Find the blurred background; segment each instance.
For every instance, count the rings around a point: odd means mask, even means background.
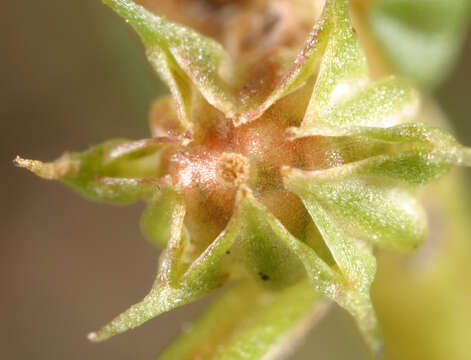
[[[85,201],[58,183],[43,181],[11,164],[16,155],[51,161],[65,150],[79,150],[112,137],[142,138],[149,136],[146,119],[149,105],[154,98],[165,91],[146,63],[139,41],[123,22],[97,0],[65,1],[52,0],[32,1],[2,1],[0,20],[0,125],[1,218],[0,235],[0,301],[1,315],[0,342],[1,356],[5,359],[151,359],[163,349],[189,321],[205,307],[207,299],[163,315],[139,328],[98,345],[89,343],[86,338],[87,333],[98,328],[145,295],[152,283],[156,269],[158,253],[140,234],[138,221],[143,206],[116,207]],[[296,358],[328,360],[367,358],[350,318],[341,311],[333,311],[310,336]],[[454,124],[461,142],[471,145],[471,37],[469,37],[458,67],[437,93],[438,100]],[[333,333],[345,335],[341,346],[329,336]]]

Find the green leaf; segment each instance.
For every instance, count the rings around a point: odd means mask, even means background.
[[[313,291],[309,284],[305,281],[281,291],[274,292],[268,291],[250,281],[244,281],[236,284],[224,294],[191,326],[189,331],[179,336],[176,341],[159,356],[158,360],[184,360],[193,358],[226,360],[257,360],[269,355],[273,358],[279,358],[293,352],[292,342],[300,339],[314,324],[320,320],[327,309],[327,304]]]
[[[209,103],[230,117],[234,115],[234,107],[235,101],[227,87],[227,79],[231,72],[231,61],[221,45],[211,39],[199,34],[193,30],[178,24],[166,20],[148,11],[143,7],[130,0],[102,0],[128,21],[141,38],[146,47],[149,60],[157,72],[169,87],[176,102],[182,128],[187,131],[192,129],[191,108],[191,97],[193,86],[197,88]]]
[[[387,0],[375,2],[368,15],[370,25],[374,34],[397,69],[406,77],[414,79],[427,88],[433,88],[440,84],[448,75],[455,64],[464,41],[471,8],[471,3],[467,0]]]

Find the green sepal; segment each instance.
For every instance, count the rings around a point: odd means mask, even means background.
[[[163,176],[160,152],[168,145],[172,143],[179,143],[183,139],[172,137],[154,137],[156,138],[145,139],[134,141],[125,141],[111,148],[104,153],[102,161],[103,168],[107,176],[111,177],[132,178],[159,178]]]
[[[176,189],[170,186],[166,190],[175,193],[169,196],[175,199],[173,208],[168,210],[171,214],[170,218],[170,224],[165,224],[170,232],[170,236],[167,247],[161,256],[158,274],[151,290],[142,301],[132,306],[96,333],[90,333],[89,338],[93,341],[103,341],[110,337],[136,327],[162,313],[196,300],[222,285],[229,277],[223,273],[221,262],[232,243],[238,225],[232,220],[225,231],[201,254],[194,260],[190,254],[191,249],[183,223],[185,213],[183,200]]]
[[[306,245],[293,237],[274,216],[270,213],[255,199],[250,190],[245,187],[238,192],[235,212],[225,229],[198,257],[190,262],[187,250],[191,251],[191,247],[186,238],[182,220],[184,216],[183,203],[177,201],[170,217],[172,221],[170,239],[168,245],[161,258],[158,275],[150,293],[139,303],[134,305],[96,333],[92,333],[91,340],[102,341],[114,335],[135,327],[162,313],[200,298],[228,281],[230,277],[245,277],[244,273],[256,279],[258,283],[269,289],[282,289],[294,284],[307,274],[315,290],[332,298],[336,295],[336,287],[340,282],[336,273]],[[169,191],[178,191],[169,187]]]
[[[148,59],[162,79],[167,83],[177,104],[178,112],[183,130],[192,131],[191,113],[191,101],[193,85],[197,88],[209,103],[230,117],[234,115],[234,106],[235,102],[227,86],[227,80],[232,72],[230,59],[220,44],[215,41],[200,34],[191,29],[169,21],[150,12],[143,7],[130,0],[103,0],[104,3],[112,8],[128,22],[140,36],[147,50]]]
[[[447,77],[455,64],[465,39],[467,26],[470,17],[471,3],[467,0],[386,0],[375,2],[368,11],[368,18],[373,34],[379,41],[392,63],[405,76],[415,80],[427,88],[435,88]]]
[[[327,47],[334,42],[342,39],[331,40],[335,35],[345,35],[345,26],[349,26],[348,13],[348,0],[327,0],[321,17],[314,27],[306,40],[303,50],[299,53],[294,62],[288,71],[281,79],[275,88],[261,104],[243,112],[234,119],[236,125],[247,123],[260,117],[270,106],[283,97],[289,94],[304,84],[314,75],[321,56],[325,52]],[[349,43],[352,39],[346,39]]]
[[[141,229],[144,235],[155,245],[159,247],[165,247],[168,243],[172,236],[172,234],[175,230],[172,226],[174,217],[176,216],[175,212],[182,211],[177,209],[180,209],[181,195],[171,187],[159,185],[143,214],[141,218]]]
[[[274,289],[286,287],[299,280],[307,274],[317,292],[332,297],[333,283],[338,280],[335,273],[313,250],[290,234],[274,215],[259,202],[248,188],[244,188],[239,191],[237,205],[236,216],[241,218],[241,228],[239,228],[238,242],[234,246],[235,253],[240,252],[239,262],[245,263],[245,267],[249,273],[263,285]]]
[[[167,85],[171,93],[175,106],[178,117],[178,127],[175,131],[181,133],[189,132],[190,134],[193,130],[193,124],[191,120],[192,90],[191,82],[175,62],[171,55],[167,53],[157,46],[154,46],[146,50],[147,57],[154,70]]]
[[[161,313],[172,309],[192,300],[194,294],[181,287],[175,286],[185,269],[185,265],[183,261],[184,250],[187,245],[187,240],[184,234],[183,221],[185,214],[185,207],[182,199],[177,190],[170,186],[161,192],[173,193],[166,196],[172,196],[174,200],[172,205],[169,209],[168,223],[164,224],[166,232],[170,235],[167,248],[163,252],[160,259],[159,270],[154,284],[151,290],[142,301],[132,306],[96,333],[89,333],[89,339],[96,342],[104,340],[112,336],[138,326]]]
[[[465,166],[471,166],[471,149],[460,145],[453,136],[445,131],[424,123],[407,123],[387,128],[366,128],[359,127],[349,129],[347,138],[363,139],[367,143],[373,141],[383,143],[389,147],[385,153],[371,157],[344,167],[342,171],[353,171],[358,175],[382,177],[396,180],[408,185],[418,186],[427,184],[441,177],[454,165]]]
[[[354,317],[365,340],[373,353],[380,354],[382,350],[382,340],[375,313],[370,297],[370,288],[376,272],[376,262],[371,249],[366,243],[347,235],[340,230],[341,228],[327,208],[318,198],[316,192],[311,189],[312,179],[301,176],[295,171],[285,169],[284,181],[286,186],[300,197],[320,232],[336,263],[342,276],[343,280],[335,289],[335,295],[334,300]]]
[[[326,39],[327,44],[321,55],[320,66],[313,93],[301,126],[288,129],[288,135],[291,139],[309,136],[337,136],[348,135],[352,128],[363,127],[388,127],[414,120],[420,108],[420,101],[418,93],[408,82],[392,77],[372,82],[369,75],[366,58],[359,41],[351,25],[348,13],[348,1],[331,1],[331,18],[325,15],[330,32]]]
[[[372,343],[375,324],[374,313],[369,302],[369,295],[365,292],[371,282],[374,271],[374,259],[368,251],[357,248],[353,243],[348,243],[350,256],[357,251],[358,264],[346,274],[341,274],[328,266],[310,247],[293,237],[271,213],[259,203],[248,188],[242,187],[238,193],[235,212],[224,231],[213,241],[203,253],[190,263],[185,253],[189,245],[184,232],[182,220],[185,214],[180,203],[172,212],[177,216],[172,216],[172,231],[168,246],[162,256],[158,274],[152,290],[140,303],[134,305],[98,332],[91,334],[90,338],[95,341],[101,341],[119,333],[135,327],[162,313],[197,299],[225,283],[229,278],[229,270],[237,277],[246,272],[265,288],[279,291],[292,285],[306,276],[316,292],[334,300],[354,315],[371,346],[376,347],[380,342]],[[347,254],[341,254],[343,261],[356,261],[348,258]],[[371,275],[368,284],[363,284],[367,273]],[[330,248],[338,263],[339,259],[335,254],[336,249]],[[361,280],[357,278],[360,273],[364,274]]]
[[[316,82],[311,100],[303,124],[316,119],[321,119],[331,112],[334,107],[340,103],[344,102],[350,98],[367,84],[369,80],[367,62],[359,41],[352,28],[348,11],[348,1],[340,0],[332,2],[332,12],[329,24],[331,31],[327,40],[327,45],[323,53],[320,63],[319,73]]]
[[[39,176],[48,179],[58,180],[77,191],[84,196],[92,200],[121,204],[126,204],[134,202],[140,199],[149,199],[155,191],[159,183],[160,169],[160,158],[158,153],[171,139],[165,138],[131,141],[124,139],[115,139],[94,146],[83,152],[67,153],[54,162],[46,163],[39,161],[22,159],[18,157],[15,161],[17,165],[27,168]]]
[[[375,260],[368,249],[357,249],[356,244],[346,244],[352,248],[348,253],[342,255],[346,261],[355,261],[347,257],[356,253],[362,262],[355,271],[347,276],[339,273],[327,265],[325,261],[318,256],[313,249],[290,234],[286,229],[254,196],[248,188],[244,187],[239,191],[234,219],[235,233],[231,241],[235,240],[231,248],[226,244],[220,253],[229,249],[232,255],[242,254],[236,261],[245,263],[245,269],[262,285],[270,289],[282,289],[291,283],[293,275],[298,279],[301,269],[315,291],[335,301],[350,312],[357,320],[361,329],[373,351],[378,352],[381,345],[373,308],[369,300],[369,286],[374,277],[375,267]],[[285,270],[293,273],[288,276],[279,272],[289,263],[289,269]],[[357,279],[360,273],[370,276]],[[215,248],[219,246],[216,240],[213,244]],[[267,245],[272,248],[267,252]]]
[[[314,95],[305,117],[301,126],[297,128],[290,128],[288,131],[291,138],[310,136],[340,136],[349,135],[360,127],[378,127],[383,128],[396,125],[413,120],[416,116],[420,107],[420,101],[418,93],[408,82],[393,77],[389,77],[380,81],[368,85],[357,91],[348,85],[338,84],[346,91],[348,98],[336,103],[326,104],[316,100],[318,96]],[[334,59],[334,64],[339,61]],[[337,88],[339,92],[344,91]],[[327,79],[327,83],[332,82]]]
[[[305,171],[294,169],[285,169],[285,182],[289,188],[300,196],[305,201],[315,202],[327,212],[344,236],[363,240],[383,248],[404,251],[413,251],[425,240],[427,225],[425,213],[417,199],[409,190],[387,180],[370,175],[367,169],[370,164],[366,161],[360,162],[325,170],[313,171]]]

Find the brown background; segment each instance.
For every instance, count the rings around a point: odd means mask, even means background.
[[[2,1],[0,13],[0,171],[1,178],[0,277],[0,357],[4,359],[152,359],[179,331],[186,321],[195,316],[206,304],[202,301],[163,315],[138,329],[98,345],[90,344],[86,339],[87,332],[96,329],[143,296],[153,281],[158,253],[140,234],[138,224],[141,205],[122,208],[88,202],[56,183],[39,180],[23,170],[12,167],[11,161],[16,155],[51,160],[67,149],[78,150],[109,138],[121,136],[136,138],[148,136],[146,120],[148,106],[152,99],[164,91],[146,64],[140,44],[124,23],[96,0],[67,1],[52,0],[30,1]],[[326,360],[345,359],[365,359],[365,354],[350,319],[340,311],[335,311],[313,332],[297,358]],[[461,141],[471,143],[470,107],[471,103],[471,40],[468,39],[466,52],[453,76],[439,91],[439,100],[453,120]],[[342,335],[342,344],[331,337],[333,333]]]

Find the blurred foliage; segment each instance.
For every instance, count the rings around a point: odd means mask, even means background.
[[[425,88],[434,89],[445,80],[453,69],[460,55],[465,38],[471,10],[471,2],[467,0],[386,0],[375,2],[369,12],[368,17],[372,31],[399,72],[409,78],[414,79]]]

